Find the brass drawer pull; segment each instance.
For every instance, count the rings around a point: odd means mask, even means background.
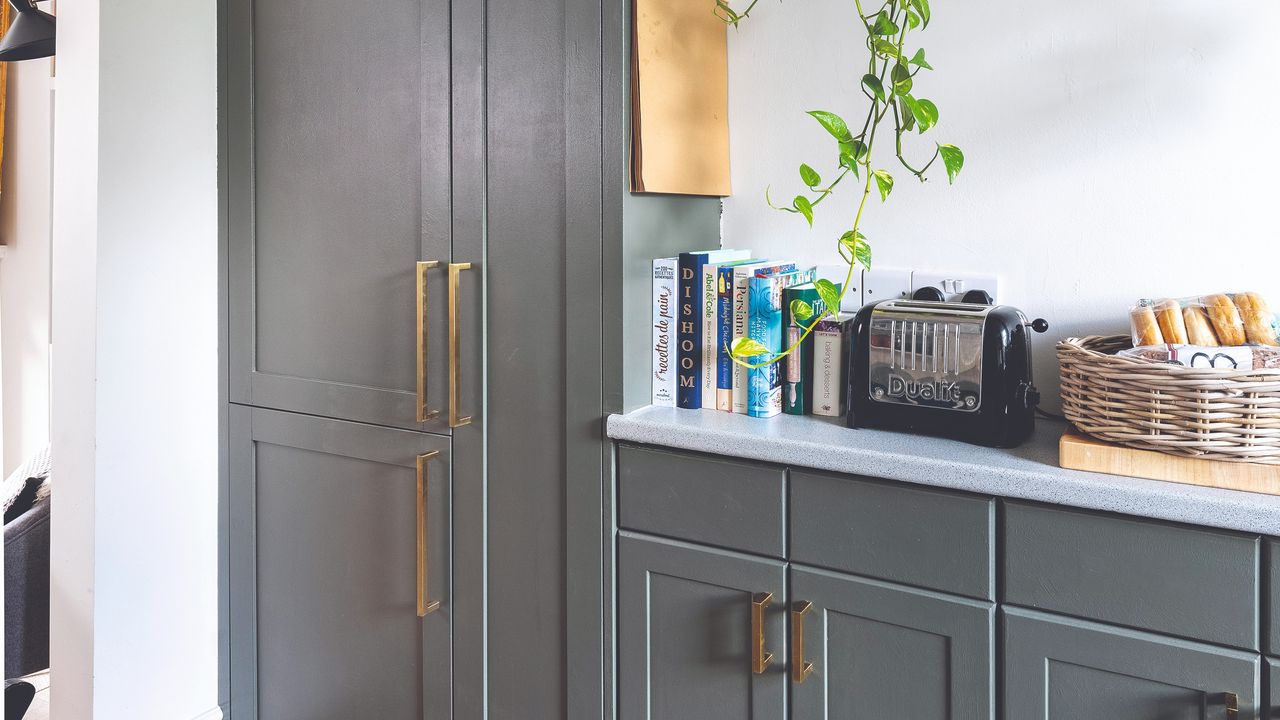
[[[416,537],[417,541],[416,574],[417,616],[422,617],[439,609],[440,601],[428,601],[428,565],[427,484],[429,477],[426,463],[439,455],[439,451],[431,451],[416,457]]]
[[[440,266],[440,261],[418,261],[416,265],[416,421],[425,422],[439,414],[437,410],[428,410],[427,368],[428,364],[428,288],[427,275],[429,270]]]
[[[792,679],[794,683],[799,684],[804,682],[814,670],[813,664],[805,661],[804,642],[805,617],[812,609],[812,603],[808,601],[795,601],[792,605],[791,613],[792,651]]]
[[[472,269],[472,263],[449,263],[448,268],[449,285],[448,292],[449,314],[449,427],[454,428],[469,424],[472,420],[471,416],[459,416],[458,412],[460,383],[459,372],[459,350],[458,305],[457,293],[460,271]]]
[[[1225,720],[1238,720],[1239,715],[1237,694],[1230,692],[1226,692],[1210,696],[1210,704],[1223,706]]]
[[[773,593],[759,593],[752,596],[751,618],[752,626],[752,672],[756,674],[762,674],[772,661],[774,655],[765,651],[764,622],[764,612],[773,599]]]

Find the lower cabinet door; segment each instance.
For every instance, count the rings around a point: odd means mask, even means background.
[[[1261,657],[1244,652],[1014,608],[1002,609],[1005,647],[1004,716],[1010,720],[1254,720],[1258,717]]]
[[[351,720],[358,717],[386,720],[439,720],[451,716],[450,484],[450,444],[443,436],[233,405],[230,412],[229,581],[229,634],[231,646],[231,716],[239,720]]]
[[[622,720],[782,720],[785,716],[785,567],[782,562],[678,542],[619,533],[618,640],[619,685],[618,716]]]
[[[1264,713],[1263,717],[1269,720],[1280,720],[1280,660],[1272,658],[1268,660],[1270,672],[1269,695],[1269,716]]]
[[[789,664],[793,720],[850,720],[903,718],[913,720],[991,720],[994,716],[993,656],[994,604],[792,565],[790,621],[792,657]]]

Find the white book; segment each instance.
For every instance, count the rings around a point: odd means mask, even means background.
[[[733,317],[731,339],[748,336],[749,285],[752,278],[758,270],[783,267],[789,265],[795,267],[794,261],[762,261],[757,263],[750,263],[735,267],[732,300]],[[734,362],[732,369],[732,413],[748,414],[748,369]]]
[[[823,325],[827,321],[820,321],[819,327],[811,334],[814,340],[813,355],[814,371],[812,393],[812,414],[817,415],[838,417],[843,415],[843,396],[842,331],[838,322]]]
[[[652,396],[651,401],[654,406],[675,407],[676,357],[675,324],[677,301],[677,257],[654,259],[652,267],[652,291],[653,295],[652,316],[652,371],[651,376]]]

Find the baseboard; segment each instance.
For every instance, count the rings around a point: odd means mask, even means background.
[[[222,720],[224,717],[224,713],[222,707],[216,706],[194,717],[192,720]]]

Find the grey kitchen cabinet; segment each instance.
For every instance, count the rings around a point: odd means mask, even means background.
[[[231,479],[229,500],[234,542],[230,551],[229,594],[237,631],[232,634],[231,714],[236,718],[335,720],[362,717],[397,719],[449,717],[451,701],[452,650],[450,441],[442,436],[235,405],[230,410]]]
[[[915,720],[992,720],[994,716],[994,604],[791,565],[791,660],[791,717],[797,720],[850,720],[900,717]]]
[[[1260,717],[1261,658],[1255,654],[1015,608],[1001,609],[1004,634],[1004,717],[1010,720],[1096,720],[1100,718],[1140,720],[1255,720]],[[1237,708],[1238,715],[1229,713],[1229,708]]]
[[[379,668],[397,687],[351,717],[548,719],[605,713],[605,652],[602,482],[610,469],[601,420],[612,381],[605,369],[605,239],[619,220],[606,214],[605,166],[623,151],[603,138],[604,33],[621,34],[622,16],[596,0],[511,5],[480,0],[374,0],[356,5],[282,0],[223,0],[220,4],[220,181],[224,212],[228,449],[224,482],[243,501],[246,479],[256,473],[259,494],[288,488],[309,517],[293,514],[277,494],[273,503],[231,502],[226,525],[258,533],[225,532],[226,553],[241,560],[228,575],[235,599],[224,612],[227,668],[221,689],[235,720],[299,715],[292,705],[326,716],[311,700],[327,699],[335,708],[365,692],[331,675],[346,662],[360,662],[353,679]],[[437,586],[450,590],[423,627],[445,624],[446,664],[430,672],[421,694],[407,682],[431,658],[406,656],[416,619],[399,619],[395,639],[375,646],[356,637],[367,620],[402,604],[397,585],[375,606],[353,586],[325,601],[304,596],[304,570],[327,577],[330,564],[359,568],[385,585],[401,575],[404,548],[363,556],[370,543],[386,541],[394,524],[344,512],[376,490],[400,524],[411,509],[401,489],[385,490],[387,476],[413,477],[403,452],[441,444],[449,449],[447,523]],[[256,441],[242,417],[268,411],[294,413],[290,444]],[[274,642],[307,626],[336,641],[305,654]],[[277,558],[289,547],[294,564],[254,565],[254,543]],[[301,450],[320,446],[365,449],[329,452],[322,460]],[[245,468],[241,455],[256,447],[260,468]],[[356,654],[343,660],[342,637]],[[291,652],[294,666],[278,667]]]
[[[619,671],[618,719],[623,720],[701,720],[718,717],[746,720],[780,720],[785,717],[786,671],[785,617],[786,573],[784,562],[623,532],[618,541],[618,595]]]
[[[1266,544],[1268,561],[1266,570],[1268,594],[1265,603],[1269,610],[1269,616],[1267,620],[1267,652],[1280,658],[1280,541],[1272,540]]]
[[[1270,716],[1263,715],[1270,720],[1280,720],[1280,659],[1271,658],[1268,660],[1269,674],[1269,698],[1268,705]]]

